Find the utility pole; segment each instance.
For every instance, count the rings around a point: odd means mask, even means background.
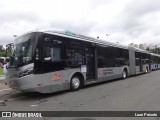
[[[107,41],[110,34],[106,34],[107,38]]]

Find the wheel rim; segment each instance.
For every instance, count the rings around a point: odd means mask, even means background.
[[[72,79],[72,85],[74,89],[77,89],[79,87],[80,83],[80,82],[79,78],[75,77]]]
[[[123,78],[127,78],[125,77],[127,76],[125,71],[123,71]]]

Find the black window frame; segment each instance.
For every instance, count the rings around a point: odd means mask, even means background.
[[[118,67],[125,66],[125,65],[129,66],[129,50],[117,47],[111,46],[107,46],[97,45],[97,54],[98,68],[114,67]]]

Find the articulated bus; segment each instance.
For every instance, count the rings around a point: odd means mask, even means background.
[[[139,74],[144,73],[148,73],[151,69],[151,55],[149,52],[142,50],[133,48],[129,48],[118,44],[115,44],[98,39],[96,39],[67,31],[33,31],[20,36],[15,39],[14,51],[10,61],[7,76],[8,83],[11,88],[23,91],[30,92],[51,93],[64,90],[70,89],[74,91],[77,90],[82,86],[83,86],[117,78],[121,78],[125,79],[127,76]]]
[[[156,70],[160,69],[160,55],[153,53],[151,53],[151,70]]]

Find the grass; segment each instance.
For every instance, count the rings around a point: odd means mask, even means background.
[[[3,70],[4,69],[0,68],[0,75],[3,75]]]

